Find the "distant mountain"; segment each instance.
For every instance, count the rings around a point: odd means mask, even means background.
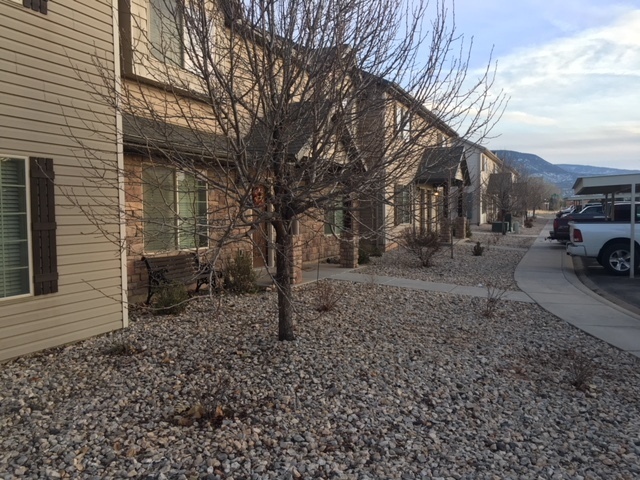
[[[640,173],[640,170],[630,170],[601,167],[597,167],[585,165],[557,164],[556,166],[561,168],[579,177],[585,177],[597,175],[614,175],[636,173]]]
[[[516,168],[535,176],[539,176],[562,189],[564,195],[573,195],[572,188],[577,178],[600,175],[610,175],[636,173],[640,173],[640,170],[629,170],[583,165],[560,164],[556,165],[550,163],[537,155],[507,150],[495,150],[494,153],[502,160],[512,165]]]

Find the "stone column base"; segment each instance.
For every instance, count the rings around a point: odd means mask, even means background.
[[[359,244],[359,238],[350,233],[348,234],[343,234],[340,240],[340,266],[346,268],[358,268]]]

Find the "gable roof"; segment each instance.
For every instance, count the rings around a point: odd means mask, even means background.
[[[280,140],[283,144],[286,155],[290,158],[300,159],[304,154],[305,149],[313,140],[314,136],[323,123],[327,124],[332,121],[331,105],[327,102],[320,103],[314,102],[298,102],[290,105],[288,115],[288,121],[283,124],[279,132]],[[248,151],[254,155],[265,155],[272,149],[274,129],[267,121],[263,123],[257,122],[252,129],[246,139]],[[347,128],[336,140],[342,143],[351,159],[359,155],[353,138]]]
[[[368,72],[362,71],[362,77],[376,83],[382,87],[398,100],[409,107],[411,112],[417,113],[422,117],[430,121],[442,132],[453,138],[458,138],[458,133],[435,114],[420,103],[408,92],[398,84]]]
[[[460,184],[469,184],[470,180],[465,158],[463,146],[455,146],[453,147],[435,147],[426,149],[421,162],[415,181],[421,184],[428,184],[439,185],[446,184],[450,182]]]

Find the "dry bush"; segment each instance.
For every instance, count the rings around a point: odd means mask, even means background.
[[[484,317],[488,318],[492,318],[495,316],[498,307],[502,298],[507,291],[496,286],[489,284],[487,286],[487,296],[485,305],[484,309],[482,313]]]
[[[316,281],[315,296],[315,300],[316,310],[320,312],[328,312],[335,309],[340,297],[340,294],[333,283],[327,280]]]
[[[215,426],[219,426],[225,418],[232,416],[232,412],[227,405],[229,401],[230,385],[230,379],[225,377],[218,381],[217,385],[207,392],[199,392],[189,408],[183,409],[174,417],[174,421],[177,425],[184,426],[191,426],[196,421],[202,421],[207,422]]]
[[[401,234],[399,242],[406,250],[420,261],[423,267],[428,267],[432,265],[432,258],[440,248],[440,241],[439,236],[436,232],[426,231],[422,232],[413,226],[404,230]]]
[[[568,359],[569,383],[577,389],[583,391],[587,390],[597,370],[596,364],[584,354],[577,352],[573,349],[569,349],[566,354]]]

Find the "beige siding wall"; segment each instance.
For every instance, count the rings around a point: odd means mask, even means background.
[[[115,71],[113,49],[112,5],[110,0],[61,0],[50,3],[47,16],[23,7],[22,2],[0,0],[0,145],[0,155],[22,157],[36,156],[52,158],[54,163],[56,194],[57,248],[59,291],[53,294],[0,300],[0,361],[42,349],[60,345],[123,327],[122,270],[118,247],[99,232],[83,212],[74,204],[81,203],[85,209],[116,212],[118,199],[114,167],[116,163],[115,113],[96,100],[95,91],[104,92],[93,61],[94,54],[110,72]],[[117,239],[119,231],[113,215],[105,215],[105,230]],[[98,173],[92,166],[105,169],[109,184],[98,185],[90,179]],[[78,146],[81,142],[91,150],[91,154]]]

